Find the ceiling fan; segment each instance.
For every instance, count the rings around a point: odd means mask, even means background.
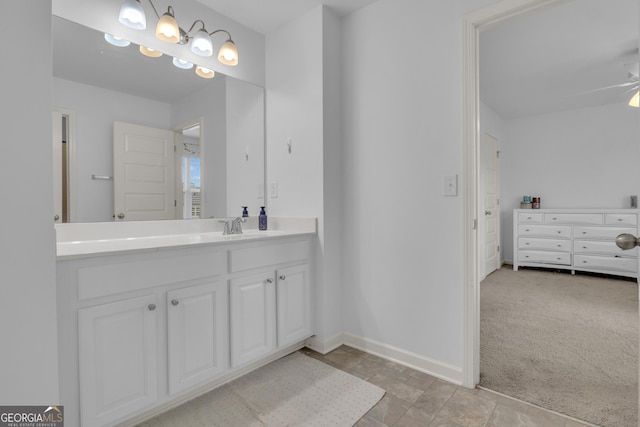
[[[640,69],[638,61],[632,62],[622,64],[627,71],[628,80],[629,81],[613,85],[603,87],[579,93],[576,95],[581,95],[599,92],[601,91],[622,88],[628,88],[623,94],[634,93],[628,103],[629,106],[636,107],[640,107],[640,91],[639,93],[640,85]]]

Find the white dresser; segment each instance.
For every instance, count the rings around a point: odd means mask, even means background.
[[[516,272],[519,267],[528,266],[571,270],[573,274],[576,270],[633,277],[637,277],[638,267],[638,248],[624,252],[615,245],[615,237],[622,233],[638,235],[638,209],[515,209],[513,214],[514,244],[513,268]]]

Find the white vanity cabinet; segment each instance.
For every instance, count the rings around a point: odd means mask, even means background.
[[[226,356],[228,345],[228,295],[227,284],[224,280],[196,286],[191,286],[167,292],[168,374],[169,394],[174,395],[207,380],[216,378],[227,369]]]
[[[89,427],[121,424],[132,425],[160,412],[173,405],[206,392],[235,377],[303,347],[305,339],[311,336],[311,237],[305,235],[219,243],[59,259],[57,265],[58,309],[60,361],[61,399],[65,407],[65,418],[69,424]]]
[[[636,277],[638,270],[638,256],[637,247],[629,251],[623,251],[616,246],[615,239],[621,233],[638,234],[638,209],[543,209],[537,210],[515,209],[513,215],[514,243],[514,251],[513,268],[517,271],[520,266],[543,267],[584,271],[632,277]]]
[[[140,410],[156,402],[157,396],[157,300],[154,294],[78,310],[79,332],[80,403],[82,407],[82,425],[107,425],[127,414]]]

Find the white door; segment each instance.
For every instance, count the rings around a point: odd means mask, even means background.
[[[175,184],[174,147],[175,135],[173,131],[148,127],[120,122],[114,122],[114,212],[116,221],[149,220],[175,219]]]
[[[490,134],[485,132],[483,136],[483,163],[484,185],[484,254],[485,276],[499,268],[500,259],[499,244],[499,220],[500,216],[499,207],[499,148],[497,139]]]
[[[157,398],[157,341],[155,296],[150,295],[82,309],[78,310],[79,332],[79,355],[80,397],[82,426],[108,425],[155,402]]]
[[[63,223],[63,171],[62,167],[63,149],[62,113],[59,111],[53,111],[52,120],[53,165],[53,185],[54,189],[53,193],[54,197],[54,222],[59,223]]]
[[[276,314],[275,285],[272,274],[258,274],[232,280],[230,285],[231,357],[231,366],[235,367],[245,364],[271,352],[275,347],[276,333],[275,318]]]
[[[173,395],[197,384],[211,379],[224,372],[227,366],[228,342],[228,293],[226,281],[221,281],[167,292],[168,330],[168,351],[169,393]]]
[[[276,290],[277,296],[277,330],[278,346],[281,347],[303,340],[311,336],[310,295],[311,291],[310,287],[309,270],[308,265],[304,265],[296,266],[277,270],[277,286]]]

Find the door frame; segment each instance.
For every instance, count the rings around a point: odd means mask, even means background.
[[[73,223],[77,222],[77,181],[76,150],[77,146],[76,135],[76,114],[74,110],[56,106],[52,110],[59,113],[67,118],[67,145],[66,149],[67,157],[66,161],[67,165],[67,200],[68,222]]]
[[[502,256],[500,248],[501,236],[501,230],[500,223],[501,219],[500,200],[500,160],[499,156],[500,148],[500,143],[498,138],[490,130],[479,128],[480,133],[479,148],[479,167],[478,171],[479,175],[478,186],[479,190],[478,229],[478,244],[479,250],[478,255],[480,271],[478,281],[480,282],[485,279],[488,274],[486,267],[486,234],[487,232],[485,219],[486,205],[486,176],[484,173],[485,154],[487,149],[486,142],[487,137],[493,138],[496,142],[498,155],[496,163],[497,167],[496,174],[497,180],[496,185],[497,201],[495,211],[496,222],[497,256],[496,269],[500,268],[502,264],[501,259]]]
[[[173,128],[176,134],[176,150],[174,162],[175,162],[175,183],[176,199],[179,202],[176,208],[176,218],[184,219],[183,210],[184,199],[182,193],[182,157],[184,153],[183,134],[184,130],[197,126],[199,126],[200,162],[200,183],[201,205],[200,219],[205,218],[204,206],[205,198],[205,187],[203,167],[204,152],[205,148],[203,142],[204,134],[203,127],[204,117],[198,117],[193,119],[185,121],[180,125]]]
[[[479,36],[480,32],[511,19],[542,8],[553,6],[570,0],[504,0],[466,15],[463,19],[462,39],[463,43],[462,69],[463,87],[462,135],[463,143],[462,159],[463,165],[462,194],[462,209],[463,231],[462,241],[463,287],[463,350],[462,385],[473,389],[480,381],[480,338],[478,261],[478,195],[480,160],[478,155],[479,149]]]

